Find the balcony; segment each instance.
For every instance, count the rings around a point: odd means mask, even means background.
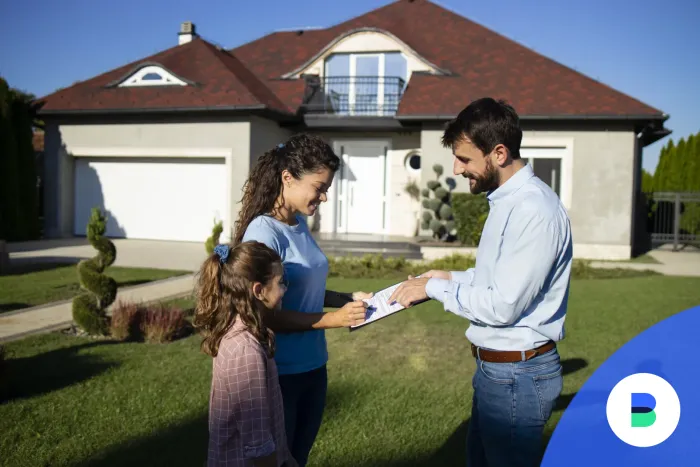
[[[405,88],[405,82],[401,77],[383,76],[343,76],[321,77],[307,75],[303,110],[308,114],[361,117],[390,117],[396,114],[402,96]]]

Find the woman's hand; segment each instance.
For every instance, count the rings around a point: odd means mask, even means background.
[[[365,321],[367,304],[359,299],[348,303],[341,308],[334,312],[329,312],[333,317],[333,327],[348,327],[360,324]]]
[[[359,300],[363,300],[372,298],[374,294],[371,292],[368,293],[366,292],[357,291],[352,293],[352,299],[356,301]]]

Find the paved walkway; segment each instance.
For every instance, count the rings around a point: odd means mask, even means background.
[[[197,271],[206,257],[205,243],[195,242],[184,242],[120,239],[113,239],[117,252],[117,256],[113,266],[153,268],[189,271]],[[77,262],[82,259],[94,257],[96,252],[86,239],[78,238],[47,240],[32,242],[11,243],[7,245],[11,262],[15,264],[42,262]]]
[[[695,249],[686,251],[675,252],[665,249],[649,251],[648,255],[660,262],[658,263],[613,262],[605,262],[595,261],[591,263],[591,267],[602,268],[625,268],[641,270],[652,270],[665,275],[674,276],[685,276],[700,277],[700,250]]]
[[[0,314],[0,342],[4,342],[18,339],[28,335],[56,330],[68,327],[72,322],[72,300],[67,300],[44,305]],[[189,294],[193,291],[194,285],[193,275],[186,275],[152,282],[142,285],[119,289],[115,303],[120,299],[138,302],[145,302],[177,297]]]

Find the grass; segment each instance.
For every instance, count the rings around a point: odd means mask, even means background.
[[[206,455],[208,401],[212,361],[199,351],[199,338],[194,336],[165,345],[95,341],[58,334],[36,336],[8,344],[9,400],[0,406],[0,457],[6,465],[99,466],[143,465],[183,466],[203,465]],[[324,422],[311,455],[310,465],[342,467],[389,466],[462,466],[474,368],[464,333],[468,323],[429,302],[351,333],[345,330],[328,331],[330,384]],[[565,371],[563,393],[546,431],[551,432],[563,411],[581,385],[609,355],[637,334],[668,316],[700,303],[700,278],[649,276],[608,280],[573,280],[565,340],[559,345]],[[376,290],[392,282],[367,279],[331,279],[328,287],[340,290]]]
[[[662,264],[662,263],[649,254],[644,254],[625,260],[591,260],[594,261],[602,262],[625,263],[650,264]]]
[[[0,276],[0,313],[45,304],[56,301],[70,299],[79,293],[80,289],[76,266],[63,263],[44,264],[16,268],[8,275]],[[104,272],[115,279],[120,287],[132,286],[188,273],[185,271],[155,269],[116,267],[112,266]]]

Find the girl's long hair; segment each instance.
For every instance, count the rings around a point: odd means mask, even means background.
[[[203,340],[201,345],[202,351],[213,357],[217,355],[221,340],[230,329],[238,316],[246,326],[248,330],[266,350],[268,357],[274,356],[275,348],[274,333],[264,325],[263,314],[267,311],[265,305],[253,295],[252,286],[256,281],[266,285],[276,275],[284,273],[281,259],[277,253],[262,243],[249,241],[231,248],[227,259],[222,265],[218,253],[213,253],[203,263],[198,274],[196,303],[193,326],[203,334]]]
[[[294,178],[299,179],[305,174],[317,172],[325,167],[335,173],[340,165],[340,159],[323,139],[317,136],[302,133],[292,137],[285,143],[267,152],[259,158],[251,171],[244,185],[239,216],[234,226],[233,244],[237,246],[241,242],[247,228],[252,220],[259,215],[271,213],[277,208],[276,203],[282,192],[282,174],[284,170],[289,171]]]

